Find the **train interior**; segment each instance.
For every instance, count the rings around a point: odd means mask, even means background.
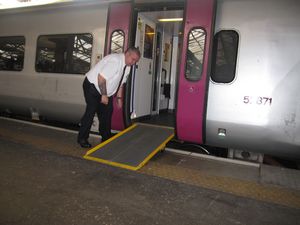
[[[137,68],[132,92],[131,119],[134,121],[174,127],[175,125],[176,96],[175,92],[178,70],[178,60],[179,58],[182,29],[183,8],[174,10],[142,11],[137,14],[135,45],[139,47],[141,51],[141,57]]]

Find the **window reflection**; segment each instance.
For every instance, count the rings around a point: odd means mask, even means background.
[[[117,30],[113,32],[111,38],[111,42],[110,53],[122,53],[124,50],[124,45],[125,35],[123,31],[121,30]]]
[[[0,70],[19,71],[23,70],[24,58],[25,38],[26,37],[17,36],[13,36],[15,37],[9,36],[11,37],[0,37]]]
[[[212,63],[212,72],[211,77],[213,81],[220,83],[229,83],[233,81],[235,77],[236,69],[237,54],[238,48],[239,37],[237,32],[232,30],[222,30],[217,33],[214,38],[213,52]]]
[[[143,57],[145,58],[152,59],[153,57],[153,48],[155,33],[155,29],[150,26],[146,24],[145,26],[144,43],[144,52]]]
[[[36,67],[36,71],[40,72],[61,73],[81,74],[85,74],[90,68],[92,47],[92,34],[68,34],[66,35],[43,35],[38,38],[37,47]]]
[[[186,69],[185,74],[187,79],[192,80],[197,80],[201,79],[203,62],[204,51],[204,47],[206,35],[204,30],[200,28],[196,28],[192,30],[191,30],[188,37],[187,59],[186,64]]]

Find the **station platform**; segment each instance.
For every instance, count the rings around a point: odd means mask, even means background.
[[[247,163],[222,159],[169,149],[157,153],[150,161],[137,171],[132,171],[95,162],[83,158],[87,151],[81,148],[76,142],[77,132],[68,130],[4,118],[0,118],[0,191],[0,224],[52,224],[68,225],[73,224],[120,224],[202,224],[219,225],[244,224],[259,225],[263,224],[290,225],[300,224],[300,171],[252,163]],[[90,141],[94,147],[100,143],[100,137],[92,134]]]

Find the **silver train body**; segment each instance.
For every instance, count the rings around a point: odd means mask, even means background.
[[[235,80],[228,84],[217,84],[210,82],[209,87],[206,136],[208,143],[219,145],[222,141],[215,136],[215,129],[225,127],[230,131],[224,145],[238,149],[246,149],[250,147],[254,150],[268,153],[272,155],[288,155],[299,159],[300,145],[300,98],[297,90],[300,84],[300,46],[297,42],[300,38],[300,1],[280,1],[223,1],[218,4],[215,30],[224,29],[234,29],[240,34],[240,38]],[[273,100],[271,104],[259,104],[262,97]]]
[[[300,2],[296,0],[219,0],[215,2],[215,17],[213,30],[215,34],[221,30],[233,30],[239,35],[235,76],[231,82],[223,83],[208,80],[206,103],[203,131],[204,140],[202,144],[233,149],[250,151],[291,158],[300,158],[300,96],[298,92],[300,81]],[[19,71],[0,70],[0,110],[13,113],[31,116],[35,114],[64,122],[78,123],[85,109],[85,104],[82,89],[84,75],[56,73],[41,73],[36,71],[35,67],[37,39],[42,35],[78,33],[92,33],[93,41],[91,60],[91,67],[104,55],[108,20],[109,2],[86,1],[77,3],[67,3],[56,6],[39,7],[35,9],[15,10],[0,12],[0,37],[19,36],[25,36],[25,52],[23,69]],[[171,91],[172,105],[167,108],[176,111],[178,69],[171,78]],[[149,86],[149,83],[139,83],[134,91],[140,91]],[[146,110],[146,113],[137,113],[136,117],[148,115]],[[135,1],[141,6],[144,1]],[[166,5],[172,5],[172,1],[167,1]],[[143,101],[136,105],[137,109]],[[143,93],[136,93],[139,97]],[[148,114],[153,114],[149,109]]]

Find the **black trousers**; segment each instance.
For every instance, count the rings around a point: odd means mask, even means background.
[[[81,124],[77,138],[78,142],[88,140],[90,131],[95,113],[97,114],[99,121],[99,133],[102,137],[103,141],[108,139],[112,136],[111,133],[111,123],[113,108],[113,97],[109,97],[109,101],[107,105],[101,103],[101,96],[94,85],[94,84],[90,83],[87,78],[85,78],[83,84],[84,97],[86,102],[86,107],[85,112],[81,120]]]

